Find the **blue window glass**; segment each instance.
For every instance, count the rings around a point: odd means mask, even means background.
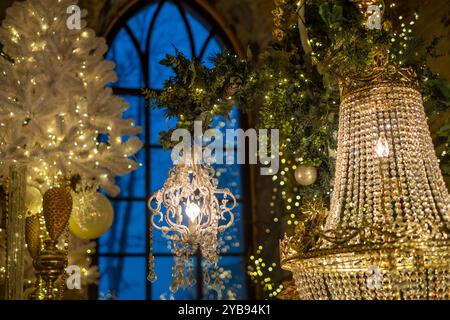
[[[140,88],[144,87],[144,80],[138,51],[134,47],[132,39],[130,35],[124,27],[117,34],[115,40],[111,46],[107,55],[106,58],[115,62],[116,64],[116,71],[119,76],[119,80],[114,83],[113,87],[130,88]]]
[[[142,278],[145,277],[146,270],[145,265],[145,257],[105,257],[101,256],[99,259],[99,269],[101,276],[99,286],[99,299],[108,300],[113,300],[117,299],[122,300],[139,300],[145,298],[145,286],[141,286]]]
[[[164,0],[139,2],[117,22],[109,39],[110,48],[106,58],[115,62],[119,80],[111,85],[116,94],[120,95],[130,104],[124,118],[133,118],[136,124],[144,129],[140,136],[145,146],[136,157],[141,166],[130,175],[117,179],[121,192],[118,198],[112,200],[115,211],[115,221],[113,226],[98,242],[99,267],[101,272],[99,287],[99,299],[246,299],[247,295],[244,240],[244,213],[242,199],[243,188],[242,167],[238,165],[216,165],[216,173],[222,188],[229,188],[239,200],[239,205],[234,211],[237,221],[221,238],[222,247],[219,272],[224,281],[224,291],[219,294],[203,281],[202,275],[205,267],[196,255],[192,261],[197,282],[194,287],[172,294],[169,289],[171,283],[173,259],[169,240],[160,232],[153,230],[153,243],[156,271],[159,279],[154,283],[149,283],[146,278],[147,274],[149,235],[148,227],[150,214],[147,205],[147,200],[154,192],[162,187],[172,163],[170,157],[170,151],[164,151],[159,142],[159,132],[167,130],[176,124],[175,120],[167,120],[164,110],[153,110],[142,94],[143,87],[157,90],[162,89],[164,83],[172,74],[171,69],[158,64],[168,54],[174,54],[177,49],[190,58],[195,58],[207,62],[207,58],[223,50],[225,41],[219,37],[219,29],[211,17],[202,16],[203,13],[195,11],[188,5],[189,1],[175,1]],[[228,118],[216,118],[213,125],[223,131],[227,128],[239,128],[241,120],[239,110],[233,109]]]
[[[114,201],[114,210],[116,213],[114,223],[110,230],[99,239],[99,246],[98,250],[100,254],[106,253],[113,254],[135,254],[145,252],[146,244],[145,215],[147,211],[146,204],[144,201]]]

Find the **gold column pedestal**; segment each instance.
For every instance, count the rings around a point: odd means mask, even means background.
[[[68,262],[66,253],[56,247],[56,242],[52,240],[46,240],[42,249],[36,259],[33,261],[33,265],[36,271],[36,288],[29,296],[30,300],[55,300],[59,298],[59,293],[55,292],[55,283],[60,276],[64,273]]]

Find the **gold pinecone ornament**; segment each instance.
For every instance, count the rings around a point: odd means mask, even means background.
[[[72,210],[73,202],[72,197],[70,192],[70,188],[66,187],[59,187],[50,189],[44,194],[43,203],[43,211],[45,219],[45,223],[47,231],[51,239],[55,242],[59,238],[68,225],[68,224]]]
[[[58,248],[57,245],[58,239],[64,231],[67,229],[72,210],[73,202],[69,187],[56,187],[48,190],[44,195],[43,200],[43,212],[45,220],[45,225],[50,239],[44,241],[43,245],[33,262],[36,272],[36,282],[35,289],[29,297],[32,300],[51,300],[62,299],[64,282],[59,290],[55,286],[56,281],[64,274],[67,263],[67,252]],[[35,226],[33,221],[30,220],[30,228],[29,235],[31,244]]]

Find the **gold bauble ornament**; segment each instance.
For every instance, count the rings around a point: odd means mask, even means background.
[[[74,196],[74,210],[69,222],[69,229],[73,234],[79,238],[87,240],[97,239],[102,236],[105,232],[109,230],[113,223],[114,219],[114,212],[112,204],[107,197],[97,192],[84,192]]]
[[[65,187],[59,187],[50,189],[44,194],[43,201],[43,212],[45,220],[45,225],[51,239],[55,241],[59,238],[67,226],[69,221],[72,210],[73,203],[71,193],[69,188]]]
[[[300,185],[305,186],[309,186],[315,183],[317,179],[317,168],[313,166],[299,165],[301,166],[298,166],[295,172],[295,179]]]
[[[38,256],[40,248],[40,236],[39,238],[40,232],[40,226],[39,217],[38,215],[34,215],[26,218],[25,231],[25,238],[28,250],[32,258],[34,259]]]
[[[27,186],[26,188],[25,205],[27,211],[29,215],[37,214],[42,208],[43,198],[41,193],[40,190],[35,187],[31,186]]]

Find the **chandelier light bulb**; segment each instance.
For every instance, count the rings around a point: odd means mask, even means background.
[[[201,210],[199,206],[197,204],[190,202],[189,201],[186,207],[186,214],[192,223],[193,222],[197,219],[197,218],[199,215]]]
[[[383,136],[378,139],[375,150],[378,158],[387,158],[389,155],[389,146],[387,141],[385,137]]]

